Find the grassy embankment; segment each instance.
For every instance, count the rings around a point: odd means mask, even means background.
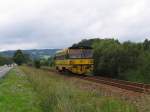
[[[65,79],[58,75],[56,75],[47,71],[39,70],[27,67],[20,67],[21,70],[27,75],[28,79],[36,92],[38,93],[38,96],[40,100],[40,105],[43,111],[46,112],[136,112],[136,110],[134,106],[130,104],[127,104],[127,102],[119,101],[121,100],[111,97],[105,97],[95,92],[82,90],[76,87],[72,81],[68,80],[63,80]]]
[[[42,112],[41,109],[41,107],[39,105],[40,100],[38,99],[37,94],[33,89],[32,85],[28,81],[26,76],[19,74],[18,74],[16,69],[13,69],[4,77],[0,79],[0,112]]]

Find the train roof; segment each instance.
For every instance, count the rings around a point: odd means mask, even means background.
[[[73,50],[78,49],[92,49],[92,47],[86,46],[74,46],[72,47],[71,47],[57,51],[56,54],[57,56],[66,54],[66,51],[67,53],[69,49],[75,49]]]

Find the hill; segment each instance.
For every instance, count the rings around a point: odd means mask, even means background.
[[[51,56],[55,54],[56,52],[57,51],[61,49],[33,49],[31,50],[21,50],[24,52],[22,53],[29,54],[32,59],[41,58],[46,58]],[[0,52],[0,55],[6,57],[12,57],[14,55],[15,51],[16,50],[12,50],[10,51],[6,51]]]

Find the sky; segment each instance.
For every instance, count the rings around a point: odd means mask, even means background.
[[[56,48],[64,48],[78,42],[83,39],[96,38],[112,38],[119,39],[119,41],[129,41],[127,40],[138,42],[142,41],[146,38],[150,39],[150,10],[149,3],[150,5],[150,0],[0,0],[0,51],[6,50],[25,49],[33,49]]]

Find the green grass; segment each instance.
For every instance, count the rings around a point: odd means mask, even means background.
[[[116,98],[110,97],[106,97],[102,96],[98,93],[93,91],[87,91],[77,88],[72,81],[67,80],[58,75],[47,71],[34,69],[33,68],[25,67],[21,67],[21,69],[27,76],[27,77],[34,89],[38,94],[38,96],[40,100],[40,105],[43,111],[44,112],[137,112],[137,111],[134,105],[128,103]]]
[[[33,89],[31,83],[29,83],[26,76],[19,74],[17,74],[17,70],[16,69],[12,69],[7,75],[1,79],[0,80],[0,112],[42,112],[41,109],[41,107],[39,105],[39,100],[36,94],[37,94]]]

